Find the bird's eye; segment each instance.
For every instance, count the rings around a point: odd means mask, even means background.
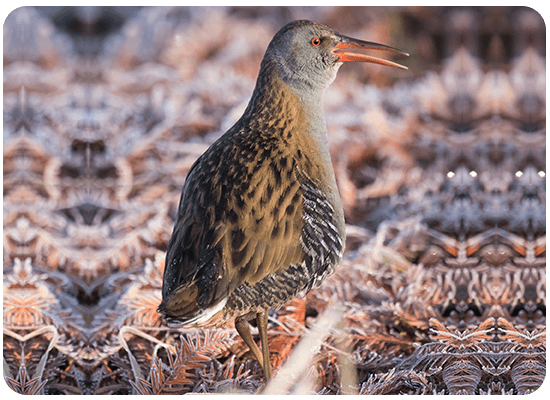
[[[317,37],[315,37],[311,40],[311,44],[316,47],[320,45],[321,41],[321,39]]]

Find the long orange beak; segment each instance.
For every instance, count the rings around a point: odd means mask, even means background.
[[[351,38],[345,36],[341,36],[342,41],[332,49],[333,54],[337,55],[340,62],[365,62],[378,64],[403,69],[408,69],[407,67],[391,61],[363,54],[346,51],[343,49],[351,49],[351,48],[387,51],[394,52],[402,55],[409,56],[409,54],[396,48],[374,42],[370,42]]]

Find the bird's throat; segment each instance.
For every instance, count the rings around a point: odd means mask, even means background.
[[[258,110],[269,110],[273,113],[268,117],[274,120],[271,122],[285,128],[283,136],[291,131],[297,135],[309,134],[317,142],[319,150],[324,150],[328,153],[325,118],[323,108],[323,99],[325,87],[312,88],[306,85],[299,85],[293,84],[284,79],[276,65],[266,66],[264,64],[254,92],[248,110],[262,113]],[[267,119],[265,115],[249,116],[261,120]]]
[[[244,124],[255,124],[257,134],[268,136],[280,143],[281,149],[287,156],[295,157],[298,151],[302,152],[312,164],[311,178],[316,176],[321,180],[335,186],[335,179],[329,152],[326,124],[323,108],[324,87],[313,90],[288,84],[283,78],[277,66],[272,64],[264,64],[261,71],[251,100],[243,116]]]

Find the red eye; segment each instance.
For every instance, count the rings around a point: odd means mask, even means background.
[[[311,41],[311,44],[316,47],[320,45],[321,41],[318,37],[314,37]]]

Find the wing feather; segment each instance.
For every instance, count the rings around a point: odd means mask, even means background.
[[[302,263],[305,254],[299,239],[303,222],[301,218],[302,202],[301,187],[295,174],[295,167],[289,157],[286,165],[274,163],[272,159],[259,157],[261,151],[251,162],[249,157],[240,157],[249,161],[247,165],[235,159],[224,159],[229,153],[221,151],[221,147],[213,146],[199,159],[190,172],[184,186],[176,223],[167,254],[163,286],[163,301],[159,310],[168,316],[189,319],[202,310],[214,307],[241,284],[253,285],[267,276],[293,265]],[[227,163],[232,163],[231,168],[213,173],[207,159],[220,158],[220,169]],[[291,168],[290,173],[280,168]],[[207,154],[218,151],[217,155]]]

